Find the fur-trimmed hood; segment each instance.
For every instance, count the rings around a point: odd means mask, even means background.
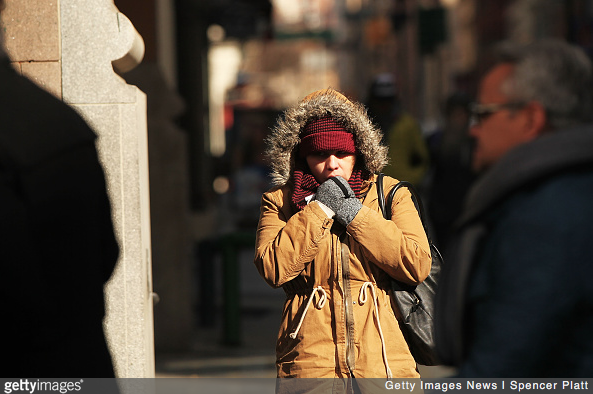
[[[365,108],[362,104],[348,100],[345,96],[333,89],[329,88],[311,93],[296,105],[287,109],[272,130],[266,141],[267,145],[266,155],[271,167],[272,182],[276,186],[284,186],[290,181],[298,155],[298,147],[300,143],[300,132],[309,121],[330,116],[354,135],[356,147],[365,169],[371,173],[378,173],[388,162],[387,154],[388,148],[381,143],[382,133],[379,128],[372,123]]]

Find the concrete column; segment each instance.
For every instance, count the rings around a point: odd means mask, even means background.
[[[154,376],[154,359],[149,201],[146,107],[146,96],[137,88],[128,84],[114,72],[113,66],[126,72],[143,53],[142,40],[126,16],[119,12],[111,0],[60,0],[62,59],[62,92],[64,101],[74,106],[89,122],[99,135],[98,149],[106,171],[108,187],[112,202],[116,229],[122,252],[116,271],[106,290],[107,300],[106,334],[118,377],[137,378]]]
[[[107,303],[106,334],[118,377],[127,378],[154,377],[154,353],[148,168],[146,106],[146,95],[136,87],[129,85],[113,71],[125,72],[141,62],[144,50],[142,39],[126,16],[118,11],[112,0],[6,0],[6,10],[1,14],[8,52],[15,68],[44,88],[74,107],[89,123],[98,135],[98,149],[106,174],[113,209],[114,223],[121,249],[121,255],[115,273],[106,287]]]

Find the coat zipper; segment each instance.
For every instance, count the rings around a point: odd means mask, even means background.
[[[350,261],[349,248],[345,241],[346,237],[345,231],[340,238],[341,246],[342,281],[344,292],[344,306],[346,335],[345,337],[346,341],[346,363],[349,369],[350,375],[355,368],[354,349],[354,325],[352,300],[350,282],[349,265]]]

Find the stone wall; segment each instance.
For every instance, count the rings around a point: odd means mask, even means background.
[[[136,87],[127,84],[113,69],[124,72],[140,63],[144,49],[142,39],[126,16],[119,12],[111,0],[6,0],[6,8],[2,15],[7,49],[16,69],[75,108],[89,123],[98,135],[98,149],[107,177],[108,189],[112,203],[115,228],[121,248],[121,254],[115,273],[106,287],[107,301],[106,335],[114,361],[117,376],[129,378],[154,377],[154,357],[150,228],[146,108],[146,95]]]

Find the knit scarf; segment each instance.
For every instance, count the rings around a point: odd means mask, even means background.
[[[295,169],[293,173],[293,192],[291,200],[298,210],[302,210],[307,204],[305,198],[315,193],[319,185],[320,185],[312,174],[305,161],[301,159],[297,161]],[[365,171],[356,167],[355,167],[348,182],[350,186],[357,198],[360,198],[364,173]]]

